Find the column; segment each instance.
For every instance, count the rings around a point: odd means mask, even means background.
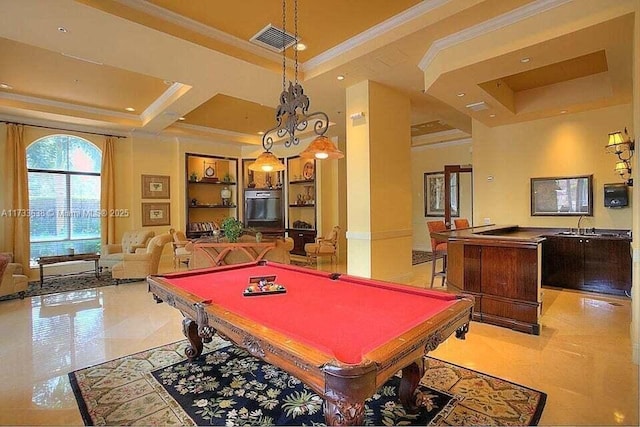
[[[354,275],[385,280],[404,282],[411,277],[412,221],[411,168],[410,101],[408,97],[384,85],[371,81],[364,81],[347,88],[346,100],[347,172],[347,272]],[[350,117],[358,113],[357,119]]]

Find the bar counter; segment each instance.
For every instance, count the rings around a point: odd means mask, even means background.
[[[465,229],[444,231],[433,235],[436,239],[448,242],[448,261],[447,284],[456,291],[474,295],[475,301],[473,320],[496,325],[532,334],[539,335],[540,331],[539,322],[542,298],[541,287],[541,245],[549,229],[522,228],[514,225],[490,225]]]

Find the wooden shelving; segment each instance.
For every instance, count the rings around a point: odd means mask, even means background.
[[[294,241],[294,248],[290,253],[300,255],[305,255],[304,246],[307,243],[314,243],[317,234],[316,187],[315,160],[303,159],[298,156],[287,158],[287,170],[288,226],[287,233]]]
[[[239,161],[235,158],[186,153],[185,158],[186,190],[186,233],[188,237],[197,237],[208,234],[227,217],[238,218],[238,187],[237,182]]]

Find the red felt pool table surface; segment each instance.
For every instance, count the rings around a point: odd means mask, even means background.
[[[455,304],[457,296],[442,292],[426,290],[374,280],[342,275],[335,281],[328,273],[287,265],[270,263],[265,265],[239,265],[225,269],[163,276],[167,282],[198,297],[281,333],[309,346],[334,356],[338,361],[348,364],[360,363],[364,355]],[[286,287],[286,293],[246,297],[242,294],[249,284],[249,277],[275,275],[275,282]]]

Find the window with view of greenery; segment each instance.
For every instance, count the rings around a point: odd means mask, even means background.
[[[28,188],[29,186],[31,263],[41,256],[66,254],[72,247],[76,253],[87,253],[100,251],[100,186],[101,151],[89,141],[70,135],[52,135],[36,141],[27,148]]]

